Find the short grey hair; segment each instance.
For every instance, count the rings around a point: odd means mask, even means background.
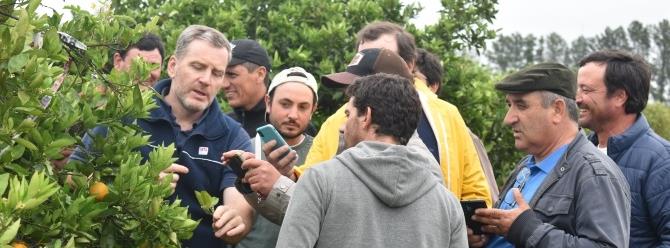
[[[228,52],[228,62],[230,62],[232,58],[232,48],[230,42],[226,38],[224,34],[217,30],[213,28],[201,25],[191,25],[184,29],[176,42],[175,55],[178,58],[182,58],[186,52],[188,45],[195,40],[202,40],[207,42],[214,47],[219,48],[225,48]]]
[[[542,100],[542,108],[548,108],[554,102],[559,99],[563,100],[565,102],[569,117],[575,122],[578,122],[578,117],[579,113],[578,111],[578,107],[575,100],[566,97],[552,92],[546,91],[540,91]]]

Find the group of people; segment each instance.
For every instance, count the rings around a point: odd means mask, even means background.
[[[597,51],[581,59],[577,75],[564,65],[553,63],[536,64],[513,73],[494,86],[505,95],[509,108],[503,122],[513,130],[516,148],[529,155],[521,159],[499,192],[484,146],[467,127],[456,106],[438,97],[442,72],[440,59],[416,46],[413,36],[397,24],[381,21],[368,24],[356,34],[356,53],[345,71],[321,76],[320,85],[344,91],[349,100],[323,123],[318,132],[310,122],[318,104],[318,78],[301,67],[284,68],[273,76],[269,53],[256,41],[247,39],[228,41],[220,31],[206,26],[190,25],[178,37],[174,54],[165,60],[161,40],[151,34],[113,56],[115,70],[125,70],[135,56],[160,66],[146,81],[156,92],[157,108],[136,123],[150,136],[150,143],[139,150],[145,158],[158,145],[175,144],[177,161],[160,174],[158,180],[171,180],[174,193],[168,200],[180,199],[192,218],[200,221],[191,239],[182,242],[184,247],[327,247],[653,247],[670,245],[670,182],[663,180],[670,171],[670,143],[654,133],[642,113],[648,99],[651,70],[642,58],[620,51]],[[107,136],[107,127],[100,126],[90,131],[69,159],[86,164],[95,154],[94,139]],[[471,220],[481,223],[481,230],[473,230],[466,223],[460,200],[482,200],[489,207],[476,210]],[[287,144],[276,149],[276,141],[263,143],[256,133],[256,127],[271,124]],[[194,192],[202,190],[221,198],[212,216],[200,208]],[[245,178],[239,178],[226,164],[236,154],[244,159]],[[221,90],[234,112],[223,114],[215,97]],[[163,61],[167,61],[167,79],[158,80]]]

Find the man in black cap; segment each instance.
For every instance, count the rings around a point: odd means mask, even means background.
[[[628,247],[630,215],[630,191],[623,174],[612,160],[602,153],[579,132],[577,106],[575,101],[576,81],[574,73],[561,64],[545,63],[531,66],[509,76],[495,86],[497,90],[504,92],[509,108],[503,122],[513,129],[516,148],[529,154],[518,163],[517,167],[504,185],[500,198],[493,209],[478,209],[472,219],[483,224],[482,230],[493,235],[488,237],[469,235],[471,247],[480,247],[488,243],[487,247]]]
[[[227,114],[240,123],[251,138],[256,135],[256,128],[267,124],[265,116],[266,112],[264,98],[269,80],[269,73],[271,69],[271,63],[267,52],[257,41],[248,39],[232,40],[231,42],[233,46],[232,59],[226,70],[223,89],[224,93],[229,105],[233,108],[233,112]]]

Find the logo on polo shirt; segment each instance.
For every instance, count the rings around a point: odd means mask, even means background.
[[[199,147],[198,152],[199,155],[203,155],[203,156],[208,154],[208,147]]]

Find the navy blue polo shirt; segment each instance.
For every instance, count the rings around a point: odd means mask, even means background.
[[[139,149],[144,159],[148,158],[149,153],[157,146],[175,144],[176,151],[173,157],[178,158],[175,163],[183,165],[189,169],[189,173],[181,175],[173,195],[168,198],[171,202],[179,197],[182,206],[187,207],[191,218],[200,222],[190,240],[183,241],[182,246],[187,247],[225,247],[223,240],[216,238],[212,228],[212,216],[205,213],[199,206],[194,192],[205,190],[211,195],[220,198],[218,205],[223,204],[223,189],[234,186],[236,176],[232,170],[222,164],[220,159],[223,152],[231,150],[238,150],[253,151],[248,135],[236,121],[222,113],[216,99],[204,113],[202,118],[196,122],[190,131],[182,131],[172,114],[171,107],[161,99],[155,98],[159,107],[151,111],[149,118],[136,120],[138,124],[150,137],[150,144]],[[159,82],[154,88],[164,96],[169,92],[171,80],[166,79]],[[93,130],[92,134],[106,136],[107,129],[103,127],[98,127]],[[91,147],[92,141],[90,137],[85,136],[83,141],[87,149]],[[73,153],[72,159],[83,161],[80,150]]]

